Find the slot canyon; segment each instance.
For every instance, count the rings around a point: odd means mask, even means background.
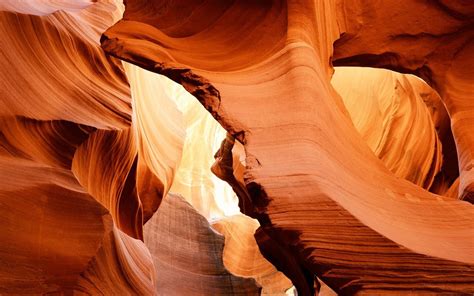
[[[55,0],[0,0],[1,72],[0,84],[0,295],[399,295],[474,295],[474,29],[474,2],[469,0]]]

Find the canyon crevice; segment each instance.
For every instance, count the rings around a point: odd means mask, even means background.
[[[410,1],[306,0],[220,1],[168,0],[26,1],[7,0],[0,4],[1,63],[0,160],[0,213],[6,221],[0,228],[0,295],[46,294],[137,295],[467,295],[474,293],[474,100],[474,5],[466,1]]]

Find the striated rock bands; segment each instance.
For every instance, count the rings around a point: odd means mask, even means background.
[[[84,294],[89,295],[286,295],[347,295],[470,295],[474,293],[474,174],[473,33],[474,5],[468,1],[443,1],[271,0],[255,1],[233,0],[130,0],[64,1],[46,0],[4,1],[0,2],[0,217],[0,295]]]
[[[335,41],[338,35],[336,18],[345,12],[345,5],[328,2],[295,1],[264,3],[249,5],[243,1],[232,2],[224,13],[192,1],[186,3],[194,13],[184,14],[185,22],[195,22],[205,8],[212,15],[219,12],[222,16],[211,24],[202,23],[206,27],[189,29],[184,25],[177,24],[170,30],[166,22],[159,21],[170,17],[178,7],[169,2],[164,10],[160,3],[148,4],[148,12],[154,11],[162,17],[153,20],[153,13],[140,14],[140,1],[131,1],[123,19],[103,34],[102,45],[107,52],[179,82],[211,111],[220,123],[244,144],[247,157],[245,179],[253,204],[255,214],[274,247],[257,238],[265,255],[289,276],[303,295],[312,293],[315,274],[340,293],[397,293],[414,289],[420,292],[464,292],[473,290],[472,265],[472,209],[470,205],[431,194],[410,183],[396,178],[368,148],[350,122],[329,82],[327,61],[331,54],[326,45]],[[195,86],[203,82],[212,84],[219,92],[195,92]],[[266,14],[263,18],[244,21],[237,17],[251,8],[255,16]],[[282,255],[294,258],[281,265]],[[375,43],[366,41],[358,46],[366,46]],[[435,176],[439,161],[430,177]],[[274,24],[270,27],[265,25],[269,20]],[[239,43],[229,43],[230,37]],[[408,273],[414,282],[406,280]],[[431,128],[431,137],[437,138]],[[250,26],[255,20],[259,25]]]

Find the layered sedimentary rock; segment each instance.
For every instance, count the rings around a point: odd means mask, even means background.
[[[226,129],[244,144],[246,152],[245,182],[253,202],[254,214],[262,226],[256,238],[266,257],[289,276],[302,295],[310,294],[314,288],[313,277],[317,275],[338,293],[399,293],[409,290],[419,293],[436,292],[468,293],[474,290],[472,228],[473,210],[469,204],[431,194],[409,182],[396,178],[370,150],[350,122],[339,99],[329,84],[331,70],[329,64],[333,43],[340,35],[335,15],[345,13],[334,2],[301,1],[248,3],[244,1],[211,3],[151,1],[128,1],[124,18],[103,35],[102,46],[110,54],[169,77],[182,85],[201,102]],[[372,43],[360,43],[361,48]],[[173,21],[178,16],[180,23]]]
[[[56,155],[54,149],[49,144],[60,144],[60,140],[49,142],[57,136],[56,132],[67,130],[72,135],[70,143],[64,138],[65,151],[72,149],[79,144],[82,138],[87,137],[87,130],[83,130],[78,126],[64,122],[55,122],[45,123],[32,120],[19,120],[12,119],[2,121],[1,177],[1,213],[3,221],[0,233],[1,248],[0,285],[0,293],[45,293],[57,291],[58,289],[71,290],[79,274],[86,269],[88,262],[95,254],[102,241],[107,228],[111,229],[111,220],[104,208],[82,189],[70,171],[64,168],[71,160],[71,155],[67,153]],[[30,139],[26,147],[18,146],[8,140],[10,130],[15,131],[14,137],[21,137],[25,140]],[[32,160],[31,154],[36,155]]]
[[[120,9],[112,3],[98,2],[81,10],[73,12],[56,11],[50,14],[42,16],[15,13],[11,11],[0,11],[2,42],[1,51],[2,55],[0,80],[2,81],[0,115],[5,116],[19,115],[40,120],[64,120],[104,128],[120,128],[129,125],[131,119],[130,98],[128,86],[119,62],[105,55],[98,45],[101,32],[121,17]],[[23,1],[12,1],[13,8],[23,11]],[[47,6],[47,2],[29,2],[33,6],[41,9]]]
[[[474,5],[468,1],[440,1],[433,3],[426,1],[410,1],[409,5],[388,0],[364,6],[360,1],[345,0],[340,3],[341,7],[338,21],[342,35],[334,44],[334,65],[352,65],[378,67],[385,67],[399,71],[417,74],[438,91],[449,113],[458,154],[460,173],[459,198],[471,201],[474,181],[473,156],[474,143],[472,129],[474,122],[472,116],[474,106],[471,99],[474,92],[473,82],[474,66],[472,56],[474,49],[474,32],[473,27]]]
[[[229,187],[212,174],[210,168],[214,160],[213,156],[226,132],[199,103],[183,87],[164,77],[125,62],[126,73],[131,85],[134,108],[134,123],[136,132],[139,136],[139,158],[162,183],[161,196],[169,191],[180,194],[193,205],[198,212],[210,220],[236,214],[240,211],[234,204],[238,201]],[[147,179],[139,173],[138,178]]]
[[[1,228],[1,259],[0,294],[39,294],[80,292],[90,294],[152,294],[154,277],[151,256],[142,242],[131,237],[141,237],[141,219],[138,223],[129,217],[142,210],[127,203],[133,200],[133,185],[130,189],[129,172],[134,158],[121,150],[128,142],[119,129],[128,129],[132,113],[127,82],[119,61],[105,55],[98,45],[100,34],[121,16],[121,6],[112,1],[103,1],[95,3],[67,3],[24,1],[3,1],[1,5],[1,26],[2,41],[0,50],[2,54],[1,89],[2,152],[1,189],[2,216],[7,220]],[[122,168],[110,174],[111,162],[114,169]]]
[[[133,130],[136,135],[137,157],[137,187],[144,213],[144,222],[148,221],[158,208],[161,201],[172,185],[175,173],[180,163],[185,137],[185,127],[182,113],[178,110],[177,105],[169,97],[176,92],[168,87],[163,81],[152,76],[146,71],[137,67],[124,63],[125,68],[131,88],[133,103]]]
[[[172,184],[175,191],[186,193],[198,209],[213,209],[207,216],[235,214],[238,208],[225,206],[235,201],[231,189],[213,175],[209,169],[213,161],[213,155],[225,132],[194,98],[181,100],[181,105],[172,101],[188,93],[159,77],[147,77],[146,71],[126,64],[127,78],[120,62],[104,54],[98,45],[99,35],[120,16],[121,7],[111,0],[94,3],[18,2],[2,2],[2,9],[12,10],[3,13],[2,52],[6,58],[3,62],[2,87],[2,149],[4,162],[2,166],[2,202],[8,222],[2,229],[2,242],[10,241],[2,249],[1,293],[68,293],[73,291],[91,294],[130,294],[149,295],[159,293],[152,256],[142,241],[142,224],[151,218]],[[246,293],[257,293],[260,289],[251,278],[241,279],[223,271],[222,250],[212,258],[216,263],[207,271],[217,274],[220,267],[222,275],[207,279],[200,291],[209,291],[206,286],[219,285],[223,277],[232,281],[218,289],[223,295],[237,290],[236,281]],[[209,147],[200,145],[199,136],[212,136],[213,132],[217,135]],[[195,218],[202,222],[206,219],[190,210],[184,219]],[[197,264],[192,258],[184,261],[184,267],[190,270]],[[196,244],[207,246],[207,236],[194,239]],[[29,212],[29,220],[23,221],[18,213]],[[216,247],[223,249],[223,237],[218,236]],[[180,274],[168,278],[177,282]],[[204,231],[212,231],[208,225],[203,227]],[[131,95],[126,81],[131,83]],[[173,183],[175,175],[181,181]],[[171,237],[166,231],[163,237]],[[188,224],[184,229],[191,232]]]
[[[254,237],[255,230],[259,227],[259,222],[244,215],[235,215],[230,217],[227,217],[212,224],[212,227],[225,236],[224,258],[224,264],[229,271],[236,275],[255,278],[257,282],[262,288],[262,295],[283,295],[292,285],[289,279],[285,277],[282,273],[277,271],[274,266],[261,255]]]
[[[205,218],[198,213],[195,209],[180,196],[169,194],[163,201],[157,212],[145,226],[145,242],[152,255],[157,275],[156,294],[161,295],[258,295],[261,289],[253,279],[247,279],[235,276],[228,272],[222,259],[222,254],[224,247],[224,237],[213,230]]]
[[[443,160],[443,148],[434,123],[435,113],[431,114],[422,97],[425,91],[422,83],[418,84],[415,77],[411,79],[406,75],[382,69],[347,67],[337,67],[332,78],[331,83],[341,96],[355,126],[357,130],[371,149],[395,175],[427,189],[431,187],[442,166]],[[443,110],[435,110],[440,114]]]
[[[435,178],[434,182],[429,189],[431,192],[447,196],[445,192],[451,188],[456,180],[459,178],[459,166],[458,166],[456,146],[453,136],[451,126],[451,120],[444,104],[439,94],[420,78],[410,74],[406,74],[404,75],[413,87],[418,93],[428,109],[442,147],[442,165],[441,170]],[[455,197],[457,198],[457,193]]]
[[[108,232],[104,237],[104,241],[97,251],[96,255],[88,264],[87,269],[81,273],[74,287],[75,292],[93,295],[154,295],[155,281],[156,276],[151,255],[149,251],[142,241],[134,239],[114,227],[113,232]],[[63,290],[59,290],[59,292],[68,292]]]
[[[5,221],[0,228],[0,294],[180,295],[289,294],[294,284],[300,295],[368,294],[474,294],[474,211],[468,201],[472,201],[472,68],[473,5],[464,1],[411,1],[400,3],[390,0],[368,3],[356,0],[300,1],[169,1],[117,0],[79,1],[2,1],[0,5],[0,66],[0,214]],[[372,69],[335,69],[331,66],[376,66],[418,75],[437,90],[438,94],[416,77]]]
[[[115,222],[119,228],[133,238],[142,238],[142,225],[143,217],[142,208],[139,201],[135,187],[136,181],[136,153],[133,134],[130,129],[119,131],[106,131],[98,130],[93,134],[76,150],[71,169],[82,186],[85,189],[110,212]]]
[[[179,85],[164,77],[125,62],[126,73],[131,85],[137,134],[141,134],[143,138],[138,145],[143,147],[138,156],[145,154],[145,161],[157,174],[166,186],[166,190],[181,195],[165,197],[169,200],[145,226],[145,241],[153,255],[158,278],[156,288],[158,294],[176,293],[181,294],[211,294],[242,293],[242,284],[223,284],[221,279],[229,276],[236,279],[241,276],[249,279],[242,283],[252,283],[251,278],[256,279],[264,295],[282,295],[291,287],[291,283],[283,274],[278,272],[260,253],[253,236],[259,222],[240,215],[235,194],[229,186],[212,174],[210,168],[214,161],[214,154],[226,132],[199,103]],[[170,255],[168,250],[174,250],[175,235],[179,235],[179,245],[189,241],[205,254],[196,262],[197,254],[195,249],[176,249],[174,255]],[[212,228],[225,236],[225,244],[210,234],[196,238],[194,233],[200,231],[208,234],[211,227],[205,219],[213,221]],[[201,249],[208,249],[215,244],[222,250],[206,260],[209,252]],[[182,281],[184,276],[189,284],[178,289],[172,284],[177,281]],[[210,267],[204,270],[195,268],[202,265],[199,260],[205,260]],[[240,164],[239,156],[243,153],[236,144],[236,164]],[[186,270],[190,273],[185,276],[174,270]],[[224,265],[231,273],[223,271]],[[175,258],[183,258],[177,264]],[[182,207],[188,208],[183,212]],[[190,223],[181,222],[190,220]],[[168,171],[167,175],[161,174]]]
[[[27,0],[23,1],[9,0],[5,0],[0,3],[0,11],[11,11],[24,14],[40,15],[44,15],[56,12],[56,11],[61,10],[69,12],[75,12],[88,7],[92,2],[88,0],[78,0],[61,1],[51,0],[35,1]]]

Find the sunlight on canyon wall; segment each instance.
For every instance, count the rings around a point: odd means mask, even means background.
[[[237,198],[229,185],[212,174],[210,168],[214,161],[214,155],[227,133],[204,108],[201,104],[180,85],[165,77],[124,62],[126,72],[131,86],[134,112],[137,132],[140,136],[138,141],[146,162],[152,169],[153,173],[166,183],[165,192],[169,191],[181,195],[197,209],[199,213],[210,220],[238,214]]]
[[[355,67],[336,67],[331,82],[341,96],[355,126],[363,138],[372,150],[396,176],[406,179],[428,190],[432,184],[437,173],[441,170],[442,160],[442,146],[440,142],[430,113],[421,96],[423,89],[412,83],[406,75],[387,70],[379,69]]]
[[[0,0],[0,166],[0,216],[5,217],[0,229],[0,295],[46,294],[129,295],[399,295],[405,293],[463,295],[474,293],[473,202],[474,198],[472,117],[474,6],[465,1],[377,1],[369,4],[356,0],[293,1],[93,0]]]

